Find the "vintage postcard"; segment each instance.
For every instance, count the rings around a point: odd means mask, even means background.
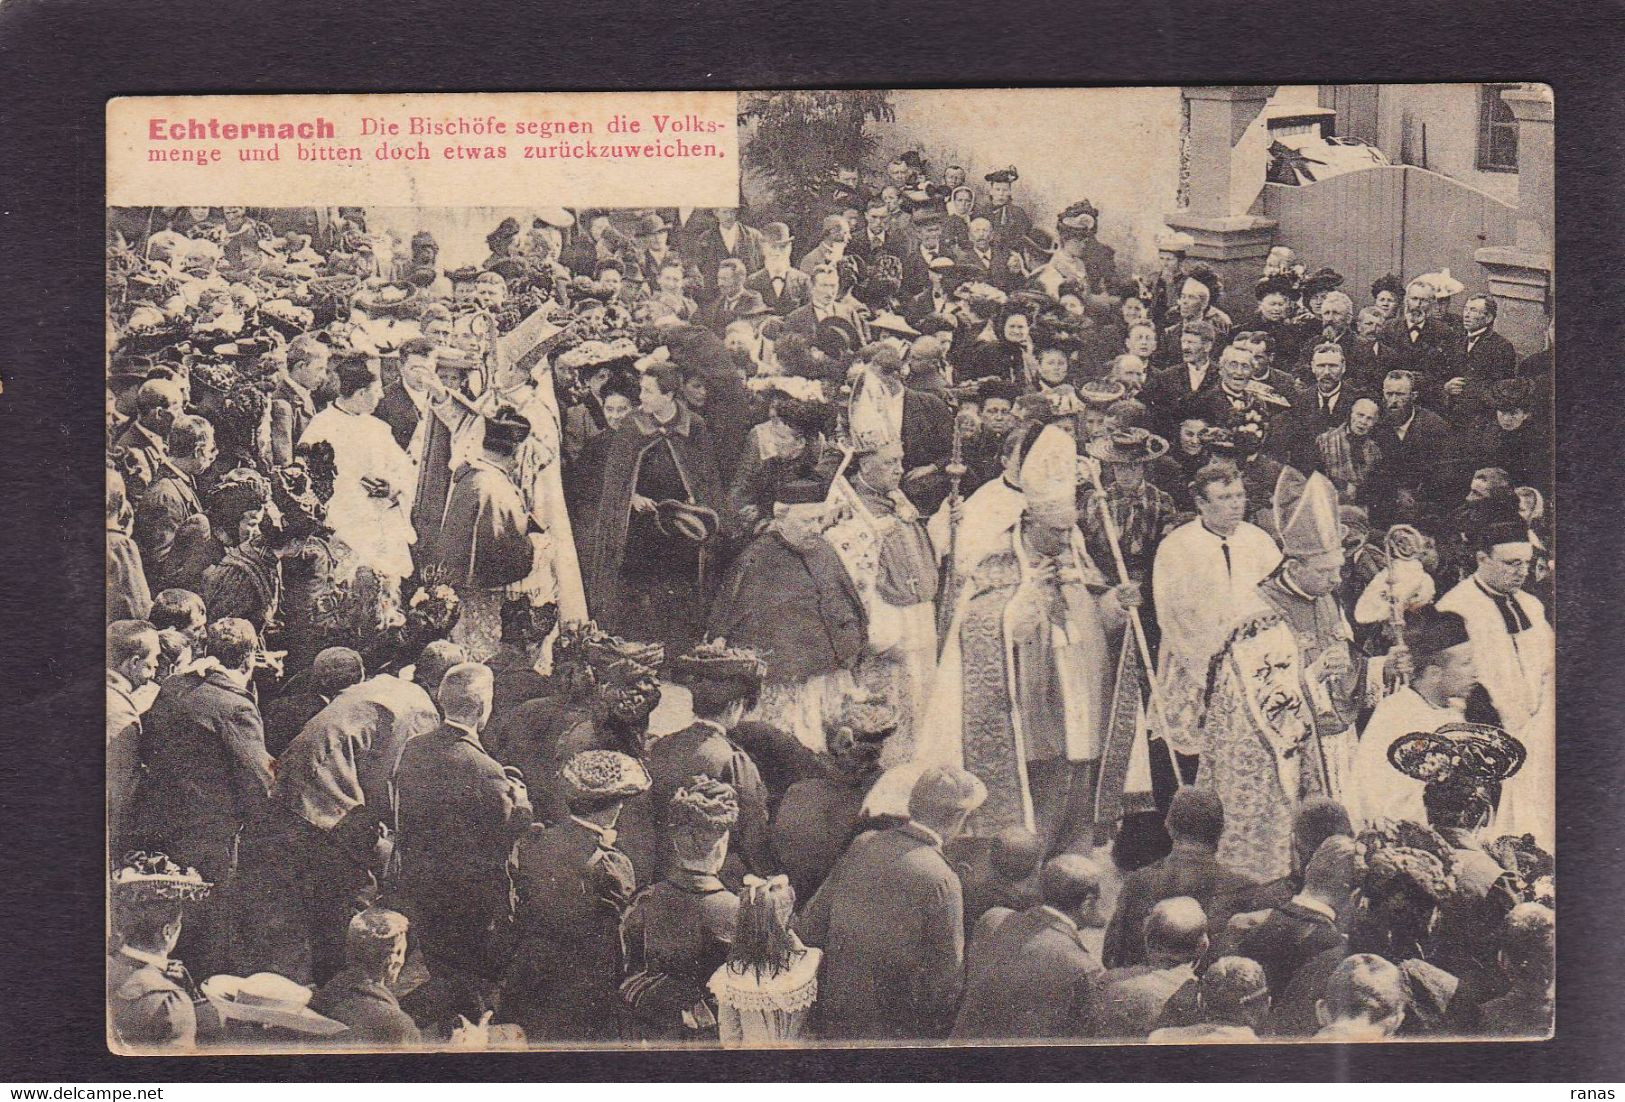
[[[107,103],[107,1044],[117,1053],[1539,1039],[1554,1033],[1555,814],[1553,92],[1540,83],[1009,89],[127,97]]]

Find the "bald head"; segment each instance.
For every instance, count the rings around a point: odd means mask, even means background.
[[[1317,1015],[1324,1026],[1339,1022],[1365,1023],[1379,1027],[1383,1033],[1391,1035],[1403,1021],[1406,1002],[1404,977],[1397,966],[1376,954],[1362,953],[1345,958],[1326,981],[1323,998],[1317,1003]]]
[[[1206,914],[1195,898],[1180,896],[1157,902],[1145,920],[1144,931],[1147,955],[1150,960],[1166,964],[1194,962],[1206,951],[1208,943]]]
[[[1002,876],[1011,881],[1021,881],[1033,875],[1043,858],[1044,842],[1037,834],[1020,826],[1011,826],[1003,829],[995,836],[990,861],[994,869]]]
[[[1065,853],[1046,861],[1040,874],[1040,892],[1045,903],[1068,914],[1075,914],[1083,910],[1092,908],[1100,893],[1102,870],[1096,862],[1081,855]]]
[[[321,692],[331,696],[363,680],[365,673],[362,657],[355,650],[345,647],[330,647],[318,652],[312,663],[312,675]]]
[[[447,671],[459,664],[467,661],[467,655],[461,646],[446,640],[437,640],[425,646],[414,666],[413,681],[432,696],[436,694]]]
[[[493,675],[488,667],[479,663],[465,662],[454,666],[446,672],[440,683],[437,695],[437,702],[444,717],[449,722],[455,722],[478,728],[482,727],[491,712],[493,693]]]
[[[1334,835],[1321,843],[1309,861],[1304,874],[1304,892],[1339,909],[1343,907],[1361,876],[1359,856],[1355,840],[1348,835]]]

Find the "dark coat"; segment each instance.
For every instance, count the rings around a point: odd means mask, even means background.
[[[421,416],[417,406],[401,380],[397,379],[387,387],[373,415],[387,423],[398,446],[405,450],[409,445]]]
[[[714,296],[717,292],[717,273],[720,263],[727,259],[738,259],[744,264],[747,275],[760,269],[763,265],[759,231],[742,224],[738,227],[734,248],[730,251],[723,240],[720,228],[713,220],[691,243],[683,247],[683,255],[697,266],[704,281],[707,295]]]
[[[1009,270],[1010,244],[995,239],[989,250],[989,256],[986,261],[968,245],[956,253],[954,258],[959,265],[975,271],[974,281],[984,282],[1001,289],[1007,289],[1016,278]],[[1021,238],[1019,233],[1015,239]]]
[[[135,841],[165,853],[180,864],[194,867],[207,879],[218,884],[229,874],[237,831],[262,810],[272,783],[271,759],[265,749],[261,716],[249,691],[233,684],[222,669],[179,673],[166,680],[143,721],[140,748],[143,773],[136,795]]]
[[[293,450],[315,412],[314,400],[310,394],[298,392],[287,379],[279,379],[277,387],[269,394],[272,460],[279,466],[288,464],[293,459]],[[400,446],[405,447],[407,442],[402,441]]]
[[[693,319],[694,323],[722,336],[730,324],[743,317],[759,314],[766,306],[758,291],[746,288],[733,298],[725,301],[720,298],[700,309]]]
[[[1155,430],[1167,438],[1176,440],[1179,423],[1197,414],[1189,412],[1198,398],[1219,387],[1219,371],[1217,361],[1212,359],[1199,389],[1192,391],[1189,385],[1189,374],[1186,365],[1177,360],[1173,365],[1155,371],[1150,375],[1138,399],[1149,407],[1159,428]]]
[[[1298,396],[1288,395],[1293,401],[1292,408],[1278,413],[1271,422],[1267,448],[1276,458],[1304,472],[1315,470],[1319,463],[1317,439],[1322,433],[1347,422],[1350,408],[1361,395],[1356,393],[1345,379],[1330,411],[1322,411],[1319,392],[1311,386]]]
[[[531,823],[532,811],[525,785],[488,754],[476,736],[444,724],[438,730],[407,740],[395,776],[398,808],[396,851],[400,860],[402,879],[410,884],[484,880],[503,872],[516,839]]]
[[[1431,317],[1424,322],[1414,340],[1402,312],[1379,335],[1376,346],[1377,362],[1383,373],[1398,369],[1413,371],[1418,374],[1416,394],[1419,402],[1436,407],[1443,401],[1443,383],[1459,374],[1459,356],[1465,345],[1459,329]]]
[[[806,273],[792,267],[784,274],[784,283],[780,292],[776,294],[770,273],[764,268],[753,272],[747,277],[746,288],[757,293],[768,308],[781,316],[785,316],[809,302],[811,295],[811,279]]]
[[[411,1017],[402,1010],[396,997],[385,985],[366,978],[357,970],[346,968],[335,975],[313,995],[310,1005],[311,1010],[349,1026],[349,1032],[336,1038],[342,1044],[376,1044],[394,1046],[417,1044],[420,1040],[419,1032]]]
[[[622,965],[619,938],[620,917],[637,888],[632,863],[618,849],[602,848],[598,834],[568,817],[551,826],[533,825],[518,846],[515,877],[517,949],[504,984],[503,1018],[519,1021],[532,1041],[613,1041],[619,1038],[614,1010]]]
[[[1145,959],[1143,928],[1145,920],[1157,903],[1165,899],[1186,896],[1193,898],[1206,910],[1216,898],[1228,897],[1244,891],[1253,882],[1221,865],[1213,852],[1193,846],[1177,845],[1167,856],[1129,874],[1120,890],[1116,910],[1107,927],[1102,953],[1106,966],[1114,968],[1143,963]]]
[[[772,530],[756,538],[733,564],[718,593],[709,621],[710,636],[726,638],[731,645],[749,647],[766,656],[769,683],[789,684],[853,665],[867,639],[863,601],[832,548],[822,541],[805,551],[792,547]]]
[[[1382,457],[1367,481],[1375,488],[1389,493],[1403,489],[1429,496],[1435,495],[1444,488],[1440,485],[1441,476],[1448,474],[1455,435],[1440,415],[1424,407],[1417,407],[1412,425],[1402,441],[1387,416],[1373,429],[1372,435]]]
[[[711,726],[698,722],[652,741],[645,761],[651,780],[650,799],[657,813],[663,814],[677,790],[687,784],[690,778],[700,774],[733,786],[738,800],[739,818],[731,834],[730,850],[741,858],[749,871],[759,876],[769,876],[777,870],[768,835],[768,794],[756,766],[748,754]]]
[[[1344,937],[1332,919],[1292,901],[1272,910],[1262,923],[1241,935],[1235,948],[1239,955],[1255,960],[1264,967],[1270,990],[1278,996],[1285,992],[1294,975],[1306,964],[1321,953],[1343,944]]]
[[[1100,964],[1086,946],[1076,925],[1052,908],[1041,905],[1008,916],[966,962],[967,982],[963,1001],[951,1035],[954,1039],[1070,1038],[1079,1036],[1094,980],[1103,972]]]
[[[165,461],[157,470],[154,483],[136,506],[132,534],[141,554],[149,585],[155,593],[176,586],[195,590],[208,563],[200,559],[189,560],[186,549],[207,539],[210,527],[194,482]]]
[[[811,898],[844,851],[862,815],[862,805],[873,777],[857,782],[834,776],[814,776],[797,781],[785,792],[774,813],[771,825],[771,843],[779,865],[790,878],[798,898]]]
[[[821,1036],[831,1039],[921,1040],[946,1034],[963,986],[964,925],[961,886],[932,835],[911,823],[862,835],[855,840],[794,923],[804,943],[825,950],[818,1009]]]

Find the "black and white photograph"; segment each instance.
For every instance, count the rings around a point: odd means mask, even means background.
[[[1554,1035],[1557,816],[1554,91],[1542,83],[793,90],[727,93],[738,180],[733,205],[494,204],[471,165],[462,203],[355,205],[116,205],[106,208],[106,902],[106,1046],[119,1055],[1543,1040]],[[734,157],[698,116],[678,113],[637,170],[657,190],[666,159]],[[380,131],[403,150],[496,149],[481,118]],[[594,158],[614,134],[559,130],[524,139],[551,158]],[[230,142],[234,131],[155,122],[145,139]],[[332,148],[265,132],[289,158]]]

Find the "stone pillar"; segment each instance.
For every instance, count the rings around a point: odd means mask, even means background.
[[[1276,221],[1246,213],[1264,180],[1267,161],[1248,151],[1238,157],[1237,144],[1276,90],[1275,86],[1188,86],[1180,88],[1188,119],[1185,137],[1185,207],[1165,216],[1166,225],[1190,235],[1195,243],[1189,256],[1213,267],[1225,284],[1228,310],[1246,309],[1251,303],[1247,290],[1257,278],[1274,237]]]
[[[1555,164],[1552,91],[1547,85],[1529,84],[1501,92],[1518,122],[1518,210],[1514,241],[1478,249],[1474,256],[1486,270],[1491,291],[1498,303],[1497,329],[1512,341],[1521,356],[1540,349],[1546,322],[1546,311],[1553,293],[1555,227],[1554,218],[1554,180]]]

